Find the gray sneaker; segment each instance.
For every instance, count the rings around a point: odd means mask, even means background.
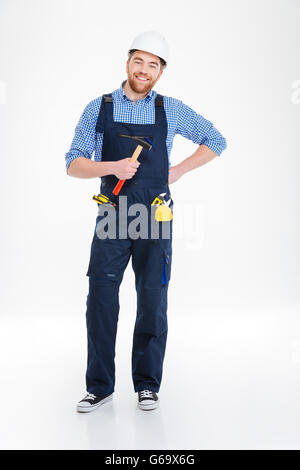
[[[88,412],[92,411],[96,409],[103,404],[111,400],[112,400],[113,394],[111,394],[107,396],[97,396],[93,394],[89,393],[87,393],[85,397],[80,401],[78,402],[77,407],[77,411],[80,412]]]
[[[138,407],[143,410],[150,410],[154,409],[158,407],[159,401],[158,397],[156,393],[150,390],[144,390],[138,392]]]

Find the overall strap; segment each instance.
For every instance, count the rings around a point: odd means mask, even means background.
[[[113,100],[112,93],[108,93],[110,94],[106,94],[102,95],[102,99],[100,108],[96,125],[96,132],[104,133],[104,109],[105,103],[111,103],[113,106]]]
[[[108,93],[110,94],[106,94],[102,95],[102,99],[100,108],[96,125],[96,132],[104,133],[104,108],[106,103],[110,103],[113,107],[113,100],[112,93]],[[164,117],[164,106],[163,95],[159,94],[158,93],[155,99],[155,106],[156,114],[160,120]],[[158,108],[163,108],[161,109]]]
[[[155,124],[166,130],[167,128],[167,122],[166,115],[164,107],[164,99],[163,95],[157,94],[156,98],[155,99]]]
[[[164,107],[163,95],[157,94],[156,98],[155,99],[155,106],[159,106]]]

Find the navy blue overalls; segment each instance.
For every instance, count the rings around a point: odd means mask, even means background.
[[[135,392],[146,389],[158,392],[161,383],[168,328],[167,319],[167,291],[170,278],[172,254],[172,221],[156,222],[161,228],[162,224],[170,224],[170,238],[162,238],[160,229],[158,239],[144,238],[98,238],[96,231],[97,224],[104,215],[98,215],[91,247],[90,258],[87,274],[89,281],[86,316],[88,339],[88,355],[86,377],[87,391],[99,396],[104,396],[114,392],[115,382],[115,348],[119,308],[119,289],[125,269],[131,256],[135,279],[135,286],[137,294],[137,308],[132,347],[132,378]],[[166,199],[172,198],[168,183],[169,166],[166,143],[167,131],[167,124],[162,95],[157,95],[155,102],[155,124],[131,124],[113,121],[113,99],[111,94],[103,95],[95,131],[104,133],[102,153],[102,161],[115,161],[132,156],[137,144],[134,140],[122,137],[123,134],[149,138],[154,147],[150,150],[143,149],[138,159],[141,163],[136,173],[132,178],[125,181],[118,197],[126,195],[128,208],[134,203],[144,203],[149,209],[155,197],[162,193],[166,193]],[[118,179],[113,174],[101,178],[100,193],[110,197]],[[128,215],[128,225],[134,217]],[[117,208],[117,226],[119,217]]]

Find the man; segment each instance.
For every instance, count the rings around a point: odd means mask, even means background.
[[[165,39],[159,32],[149,31],[136,36],[129,50],[126,66],[127,80],[122,82],[121,87],[113,92],[95,99],[87,105],[78,123],[70,150],[66,155],[67,174],[81,178],[101,177],[100,193],[110,198],[116,210],[117,223],[121,220],[121,196],[126,197],[128,208],[139,203],[150,209],[156,197],[161,198],[159,203],[170,214],[169,219],[155,219],[159,230],[158,238],[147,232],[147,236],[137,238],[128,234],[122,238],[119,232],[116,237],[106,238],[99,236],[98,228],[103,219],[103,213],[98,213],[91,249],[88,271],[89,283],[86,314],[88,341],[88,355],[86,377],[87,393],[77,406],[79,412],[91,411],[112,399],[115,383],[115,346],[119,308],[119,289],[126,267],[131,257],[134,272],[137,297],[137,313],[134,331],[132,353],[132,376],[134,391],[138,393],[138,405],[140,409],[149,410],[158,407],[158,393],[160,389],[167,335],[167,292],[171,271],[172,249],[172,213],[173,203],[169,186],[189,171],[202,165],[221,153],[226,147],[226,140],[210,122],[177,99],[160,95],[153,89],[168,63],[169,50]],[[170,154],[174,137],[177,133],[200,145],[194,153],[177,165],[170,166]],[[140,141],[144,147],[138,161],[132,162],[130,158]],[[118,180],[126,180],[119,195],[113,199],[113,192]],[[168,223],[170,228],[168,237],[161,236],[161,229]],[[94,150],[96,156],[91,160]]]

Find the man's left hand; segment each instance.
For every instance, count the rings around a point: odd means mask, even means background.
[[[169,168],[169,173],[168,184],[171,184],[177,181],[183,174],[183,173],[178,165],[174,166]]]

